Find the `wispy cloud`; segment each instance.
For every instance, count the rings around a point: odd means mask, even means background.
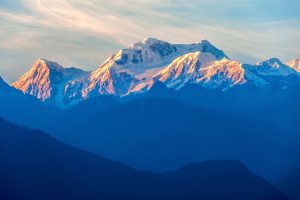
[[[118,49],[129,45],[148,36],[157,37],[172,42],[194,42],[203,39],[207,39],[227,52],[232,57],[247,62],[254,62],[259,59],[275,56],[285,59],[300,56],[300,51],[296,43],[300,41],[300,15],[296,8],[300,6],[298,0],[288,0],[284,2],[280,0],[268,0],[264,1],[254,0],[219,0],[214,1],[200,0],[126,0],[122,1],[116,0],[23,0],[9,1],[0,1],[0,35],[1,39],[0,46],[0,60],[5,54],[6,58],[1,61],[0,70],[0,74],[7,75],[12,79],[24,72],[30,63],[37,57],[47,57],[58,61],[65,65],[78,65],[85,66],[89,69],[94,68],[109,55]],[[18,59],[8,62],[7,53],[15,54]],[[7,65],[11,66],[8,70]]]

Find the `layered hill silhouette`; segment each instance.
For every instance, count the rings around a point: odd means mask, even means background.
[[[261,178],[252,174],[244,165],[237,161],[232,160],[222,161],[207,161],[196,164],[188,165],[178,170],[166,173],[158,174],[141,171],[137,171],[121,163],[102,158],[100,156],[83,151],[62,143],[42,132],[22,127],[12,124],[0,119],[0,187],[1,191],[0,195],[1,199],[20,199],[24,200],[45,199],[109,199],[113,200],[118,199],[188,199],[205,199],[209,200],[222,199],[241,200],[239,199],[264,200],[282,200],[289,199],[276,188]]]
[[[164,84],[158,83],[153,86],[149,92],[143,95],[133,95],[128,97],[128,99],[133,100],[138,99],[142,96],[142,98],[163,98],[176,100],[197,107],[204,107],[210,109],[217,110],[229,114],[249,116],[254,119],[267,121],[275,124],[286,131],[298,135],[300,132],[300,128],[297,123],[300,119],[300,104],[298,104],[300,97],[298,88],[292,88],[284,90],[279,90],[275,87],[262,90],[256,87],[250,86],[236,86],[229,91],[224,92],[219,90],[207,90],[202,88],[195,84],[188,85],[178,91],[167,88]]]
[[[42,130],[64,142],[106,157],[123,162],[134,168],[159,172],[175,169],[186,164],[200,161],[236,159],[246,164],[254,173],[274,182],[291,172],[298,165],[300,156],[300,103],[300,82],[299,59],[294,59],[286,63],[274,57],[254,64],[246,64],[231,58],[224,52],[206,40],[191,44],[173,44],[153,38],[146,39],[116,52],[94,70],[89,72],[72,67],[64,67],[56,62],[45,59],[38,59],[28,71],[10,86],[0,77],[0,116],[11,122]],[[44,146],[30,147],[37,151]],[[152,174],[162,182],[160,175]],[[66,172],[69,181],[73,177]],[[32,131],[26,128],[22,131]],[[78,185],[83,185],[79,180]],[[49,152],[45,152],[46,158]]]
[[[162,171],[175,168],[190,162],[211,159],[229,159],[234,158],[242,161],[257,173],[271,179],[279,177],[287,171],[293,168],[294,163],[299,160],[299,137],[283,131],[275,124],[265,121],[257,120],[241,115],[231,115],[204,107],[194,107],[176,100],[160,98],[146,98],[128,102],[106,111],[91,115],[90,117],[78,116],[76,123],[68,119],[73,117],[73,111],[48,129],[50,133],[61,140],[107,157],[122,161],[139,169]]]

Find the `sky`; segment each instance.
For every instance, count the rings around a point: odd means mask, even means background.
[[[294,0],[164,0],[34,0],[0,0],[0,74],[7,82],[11,83],[29,69],[36,59],[43,58],[57,62],[66,67],[74,66],[87,70],[94,70],[108,57],[120,49],[127,47],[147,37],[153,37],[173,43],[191,43],[206,39],[226,53],[230,58],[242,61],[244,63],[253,63],[273,57],[277,57],[284,61],[294,58],[300,58],[300,0]]]

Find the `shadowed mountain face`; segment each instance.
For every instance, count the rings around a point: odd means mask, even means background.
[[[217,90],[207,90],[203,89],[197,85],[188,85],[178,91],[171,90],[162,84],[155,84],[153,87],[143,98],[163,98],[172,99],[183,102],[195,107],[203,107],[210,109],[217,110],[228,114],[248,116],[254,119],[267,121],[275,124],[286,132],[288,132],[299,135],[300,129],[298,123],[300,119],[300,105],[298,102],[300,101],[299,88],[292,88],[284,90],[279,90],[275,87],[271,87],[263,89],[259,89],[251,86],[237,86],[229,91],[224,92]],[[133,96],[129,98],[140,98],[137,96]]]
[[[292,168],[299,159],[299,141],[296,136],[286,133],[275,125],[266,121],[254,120],[243,115],[231,115],[201,107],[193,107],[175,100],[156,98],[147,98],[123,104],[113,109],[83,119],[77,123],[64,123],[64,126],[54,125],[49,128],[52,134],[66,142],[97,153],[126,163],[136,168],[158,171],[162,171],[176,168],[187,163],[210,159],[239,159],[257,173],[271,179],[275,179]]]
[[[0,116],[8,120],[19,124],[26,125],[37,128],[42,128],[54,122],[60,116],[61,112],[59,109],[51,106],[45,105],[34,97],[29,95],[25,95],[20,91],[12,87],[11,87],[0,78]]]
[[[249,170],[240,163],[236,161],[208,161],[196,164],[186,166],[176,171],[160,174],[137,171],[121,163],[108,160],[101,157],[72,147],[59,142],[42,132],[16,126],[0,119],[0,199],[14,199],[30,200],[41,199],[96,199],[151,199],[160,200],[171,199],[205,199],[210,200],[225,199],[238,200],[242,199],[247,200],[283,200],[288,199],[276,188],[261,178],[252,174]]]

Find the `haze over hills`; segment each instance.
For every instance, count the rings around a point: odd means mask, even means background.
[[[5,121],[0,118],[0,195],[1,199],[11,200],[20,199],[25,200],[46,199],[107,199],[111,200],[124,199],[143,199],[150,200],[181,199],[194,200],[198,199],[215,200],[220,199],[243,200],[289,200],[286,196],[275,187],[260,177],[253,174],[241,163],[233,160],[221,161],[208,161],[186,166],[175,171],[159,174],[135,170],[119,162],[112,161],[62,143],[42,132],[14,125]]]
[[[240,85],[245,86],[251,85],[260,88],[266,88],[275,86],[281,89],[300,87],[299,63],[296,59],[284,65],[279,59],[274,58],[259,63],[255,65],[243,64],[238,61],[232,60],[222,51],[215,47],[205,39],[198,43],[190,44],[173,44],[153,38],[146,38],[145,40],[136,43],[128,48],[120,50],[114,54],[109,58],[95,70],[91,72],[85,72],[75,68],[64,68],[58,64],[44,59],[39,59],[28,72],[23,75],[19,80],[11,85],[24,93],[30,94],[43,101],[51,102],[55,105],[64,108],[71,106],[78,103],[83,100],[102,95],[113,95],[119,97],[123,97],[133,93],[143,93],[149,91],[156,82],[161,82],[169,88],[178,90],[189,84],[195,84],[207,89],[215,89],[225,91]]]
[[[300,11],[300,0],[227,0],[223,1],[195,0],[84,0],[0,0],[0,200],[300,200]]]
[[[30,70],[11,86],[0,80],[0,116],[10,121],[23,125],[44,130],[67,143],[115,159],[120,160],[137,168],[158,171],[175,168],[187,163],[213,159],[229,159],[234,158],[245,162],[252,170],[270,180],[278,179],[291,170],[299,157],[300,128],[299,124],[300,116],[300,79],[297,59],[285,64],[275,57],[252,65],[230,59],[226,54],[205,40],[192,44],[173,44],[152,38],[148,38],[125,49],[120,50],[110,57],[94,71],[86,72],[76,68],[65,68],[55,62],[39,59]]]
[[[300,152],[300,137],[282,130],[277,124],[268,121],[256,120],[243,114],[228,114],[205,107],[194,107],[180,101],[170,99],[146,97],[116,106],[104,111],[95,112],[91,115],[86,114],[74,117],[74,111],[68,113],[47,129],[49,133],[63,141],[110,158],[121,161],[135,168],[154,171],[163,171],[176,168],[185,164],[210,159],[237,159],[246,164],[256,173],[270,180],[275,180],[282,177],[286,172],[292,169],[299,160]]]

